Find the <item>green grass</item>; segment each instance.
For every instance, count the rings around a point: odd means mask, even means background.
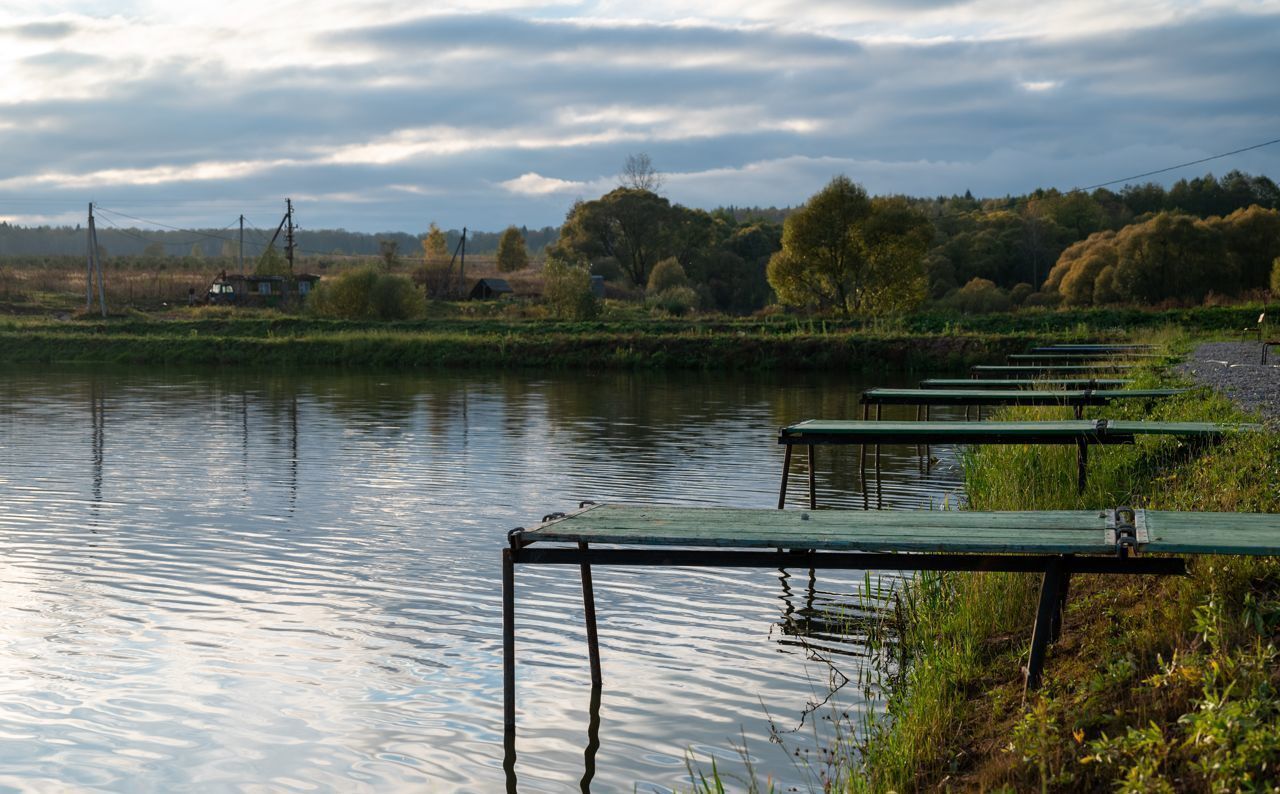
[[[461,316],[456,306],[441,307],[436,318],[401,322],[337,321],[264,310],[240,310],[221,307],[180,308],[162,316],[134,311],[111,317],[0,316],[0,363],[88,362],[157,364],[357,367],[362,368],[491,367],[747,369],[811,369],[956,368],[980,361],[990,361],[1037,344],[1100,337],[1125,338],[1113,324],[1132,319],[1130,311],[1038,312],[968,317],[921,314],[897,318],[844,321],[779,316],[752,318],[706,316],[683,319],[646,315],[629,304],[616,304],[599,321],[581,322],[502,316]],[[1194,317],[1198,326],[1236,328],[1253,321],[1255,308],[1138,313],[1146,325]]]
[[[870,724],[836,790],[907,791],[943,785],[963,789],[1080,791],[1270,790],[1280,778],[1280,653],[1280,564],[1273,558],[1192,558],[1187,578],[1078,576],[1073,581],[1063,637],[1050,651],[1044,688],[1023,702],[1020,675],[1031,623],[1038,577],[1010,574],[942,574],[917,577],[900,607],[904,630],[896,652],[900,672],[890,682],[889,715]],[[1132,446],[1107,448],[1091,456],[1088,488],[1076,494],[1073,450],[1038,447],[982,447],[965,460],[967,492],[974,510],[1096,508],[1126,504],[1160,509],[1280,512],[1280,436],[1272,433],[1234,436],[1202,455],[1156,436]],[[1252,419],[1222,397],[1200,389],[1149,409],[1138,406],[1105,409],[1109,417],[1228,421]],[[1005,417],[1047,416],[1048,410],[1009,409]],[[1164,342],[1185,347],[1188,342],[1164,336]],[[1157,378],[1148,374],[1139,385],[1152,385]]]

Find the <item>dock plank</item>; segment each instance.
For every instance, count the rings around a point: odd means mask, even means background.
[[[971,512],[967,511],[782,511],[765,509],[699,508],[607,504],[541,525],[522,534],[526,541],[752,548],[805,548],[821,550],[866,551],[1010,553],[1105,553],[1115,548],[1106,542],[1106,516],[1100,511]]]

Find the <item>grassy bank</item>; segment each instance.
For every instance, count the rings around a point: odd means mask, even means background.
[[[1174,578],[1078,576],[1073,579],[1062,639],[1050,649],[1044,689],[1023,701],[1022,672],[1039,581],[1035,576],[1007,574],[946,574],[920,576],[900,606],[901,640],[887,719],[872,724],[866,746],[848,749],[838,782],[841,790],[998,789],[1165,791],[1271,790],[1280,778],[1280,564],[1273,558],[1204,557],[1189,560],[1189,576]],[[1168,439],[1148,438],[1133,447],[1112,447],[1092,456],[1086,494],[1075,494],[1073,450],[1040,447],[983,447],[966,460],[967,489],[973,509],[1101,508],[1123,504],[1159,509],[1280,512],[1280,435],[1239,435],[1201,454]],[[1251,419],[1221,397],[1203,389],[1150,408],[1106,409],[1109,417],[1228,421]],[[1022,409],[1005,415],[1049,417],[1050,412]]]
[[[1242,328],[1256,318],[1254,307],[1140,313],[1140,323],[1128,311],[1038,312],[972,317],[921,314],[887,320],[843,321],[787,317],[741,319],[718,317],[683,319],[644,316],[625,309],[614,310],[601,321],[579,322],[485,316],[452,316],[408,322],[336,321],[275,313],[214,309],[180,310],[164,316],[137,313],[109,318],[0,317],[0,363],[91,362],[157,364],[414,368],[427,367],[571,367],[721,369],[790,369],[958,367],[979,361],[991,361],[1034,344],[1120,334],[1121,324],[1156,325],[1185,322],[1208,328]]]

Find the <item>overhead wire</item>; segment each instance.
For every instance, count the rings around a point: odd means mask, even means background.
[[[1170,166],[1085,187],[1072,189],[1069,193],[1090,191],[1104,187],[1160,174],[1186,167],[1216,160],[1280,143],[1280,137],[1268,141],[1222,153]]]

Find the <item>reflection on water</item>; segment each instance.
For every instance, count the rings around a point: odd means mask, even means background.
[[[495,790],[503,785],[499,555],[507,530],[585,499],[767,507],[775,504],[782,457],[776,427],[805,418],[856,416],[863,385],[903,385],[915,380],[660,374],[306,375],[60,369],[6,371],[0,390],[0,787],[128,789],[220,788],[258,781],[275,790]],[[517,577],[520,739],[515,771],[521,791],[557,791],[591,783],[598,790],[668,790],[686,780],[686,752],[731,772],[742,765],[733,747],[744,740],[755,764],[782,785],[813,782],[790,754],[820,742],[809,730],[790,735],[786,749],[770,743],[768,715],[795,722],[826,687],[826,657],[849,669],[865,661],[857,626],[893,580],[871,579],[876,592],[863,598],[864,578],[855,572],[597,569],[595,585],[605,680],[603,692],[590,688],[577,569],[531,565]],[[887,506],[937,504],[957,487],[956,461],[946,449],[926,475],[910,448],[885,448],[883,462]],[[823,450],[817,475],[823,506],[860,507],[857,453],[851,449]]]

